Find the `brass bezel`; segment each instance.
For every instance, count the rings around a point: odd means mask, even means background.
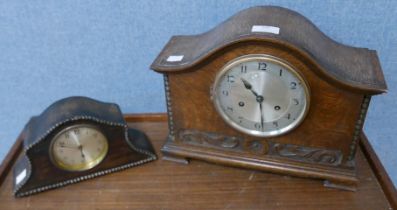
[[[80,171],[85,171],[93,168],[103,161],[107,154],[109,148],[107,136],[96,126],[91,124],[81,123],[80,124],[76,124],[65,128],[58,132],[51,140],[51,142],[49,148],[49,153],[51,161],[57,168],[64,170],[73,172]],[[105,142],[105,146],[103,150],[97,158],[87,163],[72,165],[74,166],[67,165],[63,163],[56,158],[54,156],[53,151],[53,147],[54,143],[59,136],[70,130],[77,128],[81,128],[82,127],[87,127],[95,130],[104,136]]]

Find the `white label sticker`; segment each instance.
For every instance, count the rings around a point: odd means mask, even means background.
[[[16,180],[16,185],[18,185],[23,179],[24,181],[24,179],[26,176],[26,169],[25,169],[17,175]]]
[[[277,34],[279,34],[280,30],[280,28],[279,27],[263,25],[255,25],[253,26],[252,27],[251,32],[270,33]]]
[[[167,58],[167,62],[177,62],[182,61],[182,60],[184,56],[185,55],[172,55]]]

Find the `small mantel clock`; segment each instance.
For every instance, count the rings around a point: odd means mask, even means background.
[[[102,102],[89,98],[75,96],[62,99],[52,104],[39,115],[31,118],[22,132],[23,146],[24,151],[14,167],[13,171],[14,195],[18,197],[26,196],[101,176],[150,162],[157,158],[150,141],[144,133],[136,129],[130,128],[125,121],[118,104]]]
[[[164,76],[169,122],[169,133],[168,138],[162,150],[166,158],[184,162],[191,158],[222,164],[306,177],[323,179],[325,186],[350,190],[354,190],[358,182],[355,167],[355,154],[371,96],[386,92],[387,88],[376,52],[368,49],[351,47],[337,43],[325,35],[306,18],[295,12],[279,7],[260,7],[247,8],[208,32],[193,36],[176,36],[172,38],[150,67]]]

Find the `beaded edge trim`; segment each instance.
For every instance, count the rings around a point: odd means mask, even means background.
[[[169,79],[167,74],[164,74],[164,84],[166,100],[167,107],[168,121],[169,131],[168,138],[172,140],[173,142],[175,139],[175,133],[173,120],[173,116],[171,99],[170,94]]]
[[[51,189],[58,188],[70,184],[76,183],[85,180],[91,179],[95,177],[119,171],[157,159],[156,155],[150,152],[140,149],[136,147],[132,144],[128,142],[129,138],[128,133],[128,125],[125,124],[102,120],[94,117],[88,116],[77,116],[57,123],[45,132],[44,134],[31,144],[24,148],[24,156],[26,157],[28,164],[28,170],[27,177],[20,183],[14,188],[13,194],[18,197],[26,196]],[[130,147],[135,151],[139,153],[144,154],[149,156],[149,158],[119,166],[117,167],[104,170],[83,176],[78,177],[68,180],[61,182],[40,187],[26,192],[18,193],[21,188],[29,179],[31,175],[32,171],[32,167],[31,162],[27,154],[27,151],[39,143],[54,130],[58,127],[68,122],[78,121],[76,120],[90,120],[99,123],[112,126],[119,126],[124,128],[125,139]]]
[[[348,160],[352,160],[354,159],[357,148],[357,147],[364,123],[366,116],[367,111],[369,106],[369,101],[370,103],[371,96],[365,94],[361,105],[359,118],[358,119],[356,122],[353,137],[353,139],[350,145],[350,151],[348,156]]]
[[[44,191],[52,189],[57,188],[71,184],[77,183],[82,181],[91,179],[100,176],[123,170],[152,161],[156,159],[156,157],[150,157],[146,159],[145,159],[135,162],[127,164],[117,167],[97,172],[83,176],[77,177],[76,178],[57,183],[49,185],[48,185],[24,192],[20,193],[14,193],[17,197],[21,197],[30,195]]]

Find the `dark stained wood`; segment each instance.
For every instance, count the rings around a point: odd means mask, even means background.
[[[98,101],[85,97],[69,97],[55,102],[46,109],[39,115],[31,118],[22,132],[25,133],[23,141],[24,149],[23,156],[16,163],[14,169],[14,181],[15,185],[14,190],[15,196],[23,196],[28,195],[68,184],[77,182],[121,170],[136,164],[146,163],[157,158],[146,137],[136,130],[129,129],[117,104],[106,103]],[[68,171],[56,166],[51,158],[51,147],[52,141],[61,131],[76,125],[84,125],[91,126],[100,131],[106,138],[108,149],[104,155],[104,159],[99,162],[96,166],[85,170],[73,171]],[[84,153],[80,146],[81,154],[85,161],[89,164],[89,159],[85,158],[90,153]],[[22,181],[17,181],[19,174],[24,174]]]
[[[12,196],[12,177],[10,171],[6,171],[6,181],[0,185],[0,199],[1,207],[5,209],[131,209],[267,209],[365,209],[392,209],[374,172],[360,149],[357,155],[359,184],[356,192],[343,191],[327,188],[323,188],[320,181],[279,175],[250,170],[227,167],[211,164],[200,161],[192,161],[190,165],[176,164],[168,161],[158,160],[154,162],[120,172],[31,196],[17,199]],[[158,152],[163,143],[168,131],[167,124],[163,122],[140,122],[136,123],[129,121],[130,127],[141,129],[146,132]]]
[[[7,174],[7,171],[11,171],[11,167],[18,157],[20,153],[22,150],[22,145],[24,137],[24,133],[21,133],[6,156],[2,162],[0,166],[0,184],[2,184]],[[128,114],[124,115],[124,119],[128,122],[144,122],[142,121],[151,122],[153,121],[158,122],[162,122],[167,121],[167,115],[163,113],[148,113],[144,114]]]
[[[204,61],[209,57],[218,54],[222,49],[238,43],[243,42],[259,40],[283,46],[290,49],[292,53],[298,54],[317,66],[312,70],[321,76],[326,80],[354,91],[359,91],[366,94],[373,94],[385,92],[387,88],[381,68],[377,56],[376,51],[363,48],[356,48],[338,43],[325,35],[309,20],[295,12],[284,8],[272,6],[257,6],[242,11],[238,13],[209,31],[203,34],[188,36],[174,36],[165,47],[153,63],[151,68],[159,72],[166,73],[178,71],[184,71]],[[253,25],[263,25],[279,27],[280,31],[278,35],[267,33],[253,33],[251,30]],[[178,62],[166,62],[169,55],[184,55],[183,61]]]
[[[73,172],[71,173],[56,167],[51,161],[48,153],[52,137],[54,136],[50,136],[40,144],[40,147],[32,148],[29,152],[30,161],[32,168],[32,173],[28,182],[21,187],[18,193],[31,191],[31,190],[72,179],[89,175],[94,173],[97,171],[104,171],[108,169],[116,168],[116,167],[130,163],[137,162],[148,158],[148,155],[137,152],[131,149],[125,138],[125,131],[123,127],[117,126],[112,127],[98,124],[93,124],[106,135],[109,140],[109,152],[97,167],[89,170]],[[79,123],[86,124],[93,123],[89,121],[74,121],[73,123],[65,124],[57,129],[54,134],[68,126]],[[135,137],[130,135],[129,140],[133,139]]]

